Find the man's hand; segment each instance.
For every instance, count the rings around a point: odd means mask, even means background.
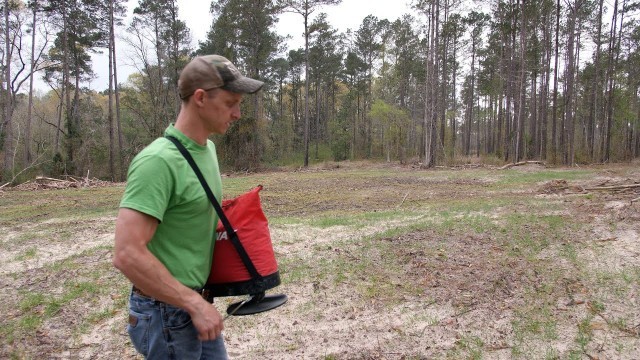
[[[192,308],[191,305],[187,310],[190,314],[194,325],[198,331],[198,336],[201,341],[207,341],[216,339],[221,333],[224,328],[223,318],[216,308],[214,306],[203,299],[197,293],[193,293],[198,297]]]

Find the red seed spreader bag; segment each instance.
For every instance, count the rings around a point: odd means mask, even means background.
[[[258,186],[248,192],[230,200],[222,201],[222,209],[233,229],[236,233],[246,253],[260,276],[260,281],[270,282],[275,281],[279,284],[278,268],[273,249],[267,219],[262,209],[259,196],[262,186]],[[207,283],[207,288],[228,287],[233,284],[244,284],[249,287],[248,292],[257,285],[250,283],[256,279],[250,273],[233,243],[221,220],[216,227],[217,237],[214,248],[212,268]],[[230,291],[236,293],[238,289]],[[222,291],[228,293],[229,289]]]
[[[258,193],[262,189],[262,185],[232,200],[225,201],[220,205],[190,153],[175,137],[166,136],[177,148],[192,168],[208,198],[221,220],[218,224],[211,271],[203,292],[207,299],[222,296],[250,295],[249,299],[232,305],[227,311],[228,314],[246,315],[269,310],[284,304],[287,300],[287,295],[264,296],[265,291],[279,285],[281,283],[272,246],[267,220],[262,210]]]

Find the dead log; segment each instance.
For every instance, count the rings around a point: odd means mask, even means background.
[[[546,166],[545,162],[541,161],[524,161],[520,162],[507,164],[497,169],[502,170],[508,169],[515,166],[520,166],[530,164],[537,164],[541,165]]]

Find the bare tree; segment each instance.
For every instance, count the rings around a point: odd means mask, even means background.
[[[47,24],[43,23],[41,27],[38,21],[42,12],[42,6],[38,0],[34,0],[29,3],[32,12],[31,41],[30,67],[29,82],[29,90],[28,111],[25,129],[24,154],[24,167],[28,166],[32,161],[31,144],[32,132],[31,127],[33,120],[33,105],[34,79],[37,72],[43,70],[43,61],[44,53],[48,47],[49,39],[49,34]],[[44,41],[40,46],[36,46],[37,40],[38,29],[42,30],[40,38]],[[36,51],[37,47],[40,50]]]

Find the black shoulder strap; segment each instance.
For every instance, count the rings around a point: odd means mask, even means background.
[[[212,204],[225,228],[230,240],[234,246],[244,265],[253,279],[260,279],[261,277],[240,241],[236,232],[224,213],[222,208],[212,192],[198,166],[189,152],[179,140],[172,136],[166,136],[178,149],[194,171],[202,186],[207,196]]]

